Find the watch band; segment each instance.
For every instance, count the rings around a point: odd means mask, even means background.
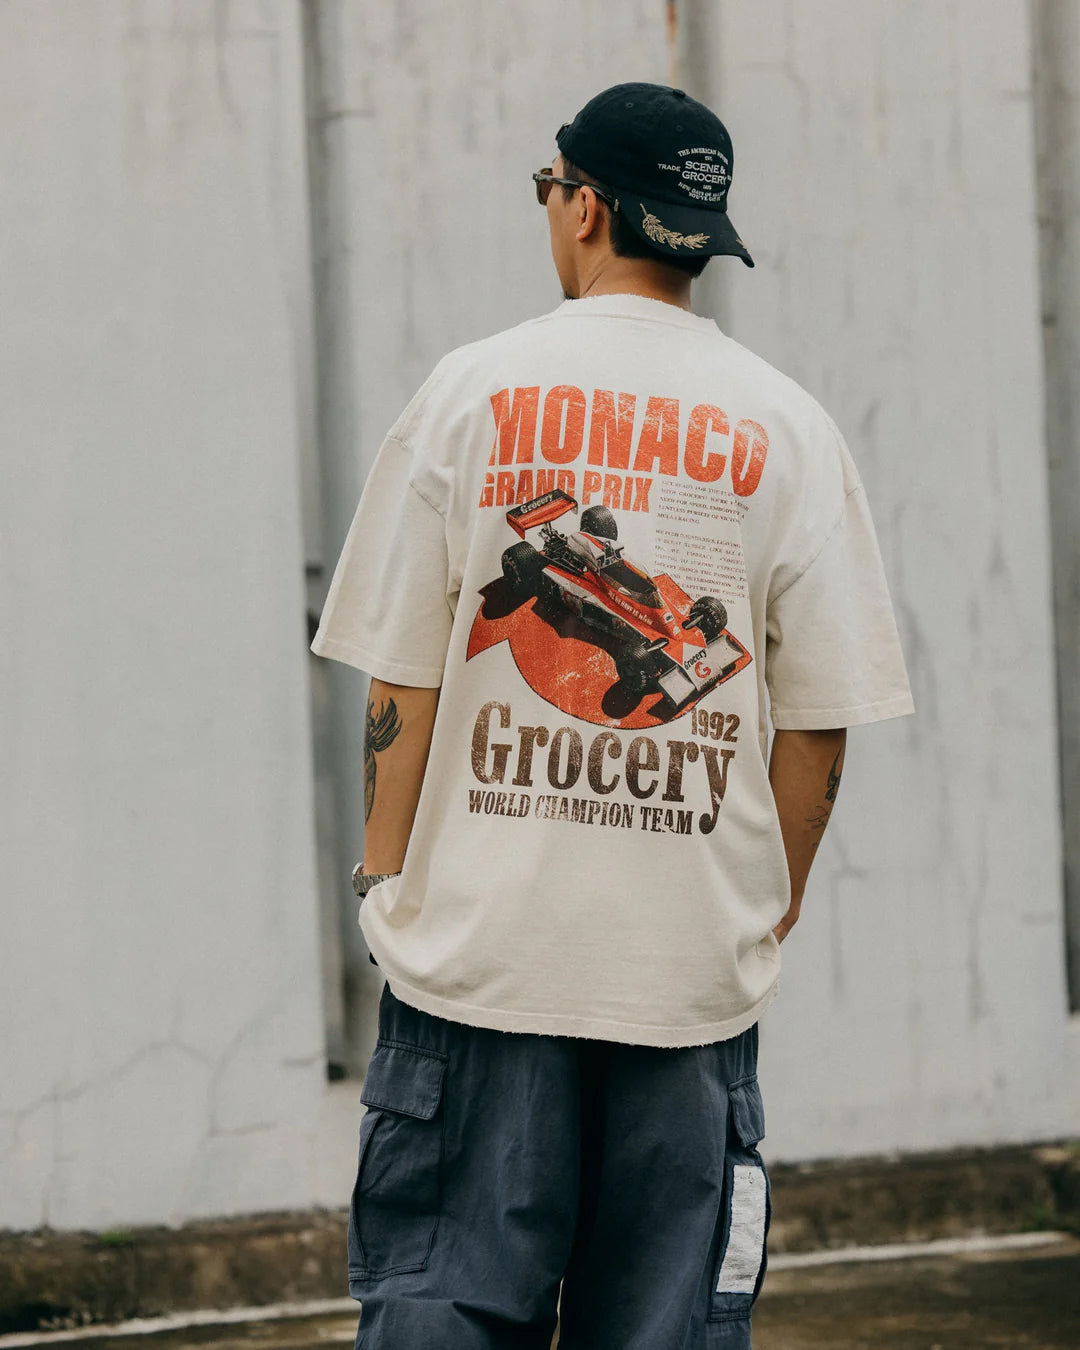
[[[363,863],[358,863],[352,872],[352,882],[355,893],[362,898],[366,895],[368,891],[378,884],[392,877],[400,875],[400,872],[377,874],[371,874],[363,872]]]

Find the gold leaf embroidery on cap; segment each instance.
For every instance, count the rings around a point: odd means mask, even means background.
[[[666,228],[656,215],[649,213],[643,206],[643,230],[654,241],[674,247],[700,248],[711,237],[707,234],[701,233],[688,236]]]

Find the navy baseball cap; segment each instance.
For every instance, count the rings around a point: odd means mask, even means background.
[[[607,89],[590,100],[555,137],[562,156],[612,190],[619,207],[634,230],[658,252],[682,256],[738,255],[750,267],[754,262],[726,213],[733,166],[732,140],[723,124],[709,109],[679,89],[647,83],[624,83]]]

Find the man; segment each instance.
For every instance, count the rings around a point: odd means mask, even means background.
[[[446,356],[392,429],[373,467],[334,578],[313,650],[369,671],[366,848],[357,882],[363,935],[385,976],[349,1230],[350,1290],[363,1304],[356,1346],[392,1350],[547,1350],[561,1289],[561,1350],[688,1350],[750,1346],[750,1310],[764,1274],[769,1182],[756,1147],[765,1130],[756,1073],[757,1023],[776,989],[780,944],[799,916],[806,878],[838,791],[848,727],[913,711],[866,496],[838,429],[808,394],[690,310],[690,280],[718,253],[753,262],[726,214],[733,150],[720,120],[680,90],[630,83],[602,92],[558,133],[555,164],[534,176],[566,302],[551,314]],[[767,701],[776,735],[767,756]]]

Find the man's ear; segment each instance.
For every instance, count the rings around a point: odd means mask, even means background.
[[[583,242],[593,237],[596,232],[600,227],[603,214],[599,199],[587,184],[580,189],[577,194],[580,201],[576,237],[579,242]]]

